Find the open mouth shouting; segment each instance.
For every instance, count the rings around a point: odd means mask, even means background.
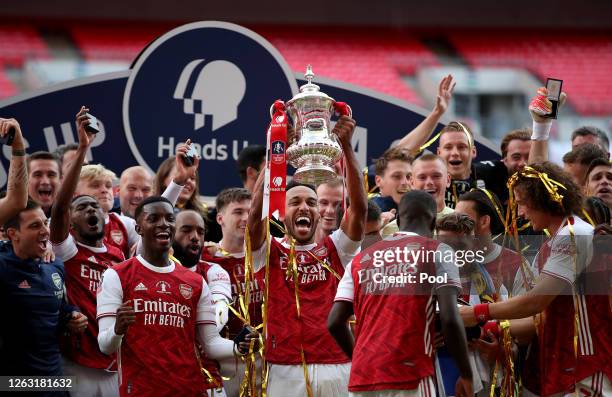
[[[160,245],[165,246],[169,246],[171,243],[171,235],[169,231],[160,231],[155,234],[155,239]]]
[[[596,190],[596,194],[599,195],[608,195],[612,194],[612,188],[611,188],[607,186],[602,186]]]
[[[99,228],[102,220],[96,215],[94,214],[89,216],[88,216],[86,220],[89,227],[91,231],[97,231]]]
[[[48,243],[48,239],[46,238],[42,239],[39,239],[38,242],[37,248],[42,252],[46,251]]]
[[[310,217],[306,215],[300,215],[295,218],[294,225],[294,229],[297,234],[302,235],[307,235],[310,233],[312,225],[312,221]]]
[[[462,160],[458,159],[448,160],[448,164],[453,167],[460,167],[462,164],[463,163]]]
[[[39,196],[41,201],[45,202],[49,202],[53,200],[52,196],[53,192],[52,188],[48,187],[40,187],[37,192]]]

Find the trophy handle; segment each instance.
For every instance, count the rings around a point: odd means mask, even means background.
[[[347,103],[343,102],[334,102],[334,107],[335,113],[336,113],[341,116],[345,115],[351,118],[352,118],[352,109]]]

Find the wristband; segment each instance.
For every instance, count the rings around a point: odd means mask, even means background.
[[[21,149],[12,149],[12,156],[25,156],[26,154],[25,150]]]
[[[474,315],[476,319],[479,323],[484,323],[491,319],[490,316],[489,308],[489,304],[479,304],[474,306]]]
[[[552,125],[552,119],[543,122],[539,122],[533,121],[531,140],[536,140],[540,141],[549,139],[549,136]]]

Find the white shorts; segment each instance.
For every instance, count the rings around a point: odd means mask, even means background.
[[[114,397],[119,396],[118,377],[117,372],[111,372],[104,369],[91,368],[80,365],[68,359],[63,358],[64,372],[66,376],[76,376],[76,388],[70,391],[71,397]]]
[[[309,379],[314,397],[348,397],[348,383],[351,365],[349,362],[344,364],[308,364],[307,366]],[[269,373],[267,393],[268,397],[307,396],[303,367],[302,365],[291,365],[269,364]]]
[[[603,372],[597,372],[591,376],[581,380],[576,385],[576,391],[573,393],[567,393],[563,396],[568,396],[575,397],[576,395],[580,396],[599,397],[607,397],[612,396],[612,386],[610,380]]]
[[[417,389],[409,390],[387,390],[371,391],[349,392],[349,397],[436,397],[435,385],[432,377],[428,377],[421,380]]]
[[[244,377],[245,364],[240,360],[238,360],[237,368],[235,358],[219,361],[220,367],[220,372],[223,377],[230,378],[229,380],[223,380],[223,386],[227,397],[239,397],[239,391],[240,385]],[[262,365],[260,356],[256,356],[257,380],[257,387],[260,392],[261,389],[261,375]]]

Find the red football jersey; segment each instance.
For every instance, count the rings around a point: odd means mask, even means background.
[[[102,273],[108,268],[125,260],[122,252],[116,247],[106,244],[102,247],[91,247],[75,242],[70,234],[63,243],[52,245],[56,256],[64,261],[66,290],[68,302],[76,306],[88,319],[87,329],[84,333],[77,335],[63,335],[61,339],[62,353],[75,362],[86,367],[108,369],[114,368],[116,355],[109,356],[100,352],[97,339],[98,335],[98,326],[96,319],[96,295],[101,279]]]
[[[574,297],[570,295],[559,295],[549,305],[543,313],[539,335],[540,365],[542,369],[542,379],[541,394],[545,396],[557,393],[573,391],[575,383],[597,372],[602,371],[612,378],[612,371],[609,364],[611,351],[608,333],[611,319],[608,295],[584,295],[580,294],[575,297],[579,313],[577,356],[574,351],[575,313]],[[536,264],[541,272],[564,280],[570,283],[576,283],[573,267],[577,266],[579,273],[589,262],[587,252],[591,241],[587,233],[592,231],[591,226],[574,216],[575,248],[570,242],[566,225],[554,238],[550,239],[542,246],[536,258]],[[575,265],[572,257],[577,252]]]
[[[239,293],[244,297],[245,285],[245,277],[244,256],[235,256],[218,252],[213,255],[209,254],[206,250],[203,250],[202,259],[204,261],[218,264],[229,274],[231,283],[232,295],[231,305],[240,314]],[[251,324],[254,328],[262,323],[262,311],[261,307],[263,299],[264,287],[264,271],[256,272],[253,279],[250,284],[250,294],[249,311]],[[230,339],[238,335],[244,326],[243,322],[230,310],[228,322],[226,326],[228,332],[222,331],[222,335]]]
[[[345,271],[332,238],[328,236],[318,243],[307,246],[296,246],[295,254],[298,271],[298,284],[301,318],[298,318],[296,308],[295,287],[293,276],[287,274],[287,266],[289,258],[289,246],[276,239],[271,239],[270,254],[268,318],[266,340],[266,360],[272,363],[279,364],[297,365],[302,363],[300,346],[304,349],[305,361],[310,364],[316,363],[333,364],[351,362],[337,345],[327,330],[327,317],[333,304],[335,294],[339,281],[332,273],[324,268],[319,261],[324,262],[341,277]],[[259,273],[265,273],[264,268]],[[311,254],[304,250],[309,249]]]
[[[115,271],[120,281],[124,302],[131,299],[136,315],[136,321],[129,328],[122,341],[118,356],[120,392],[121,396],[136,395],[148,396],[175,395],[204,396],[209,386],[201,373],[196,352],[196,323],[211,322],[201,317],[201,309],[206,299],[210,299],[208,288],[200,275],[174,263],[168,267],[157,270],[153,270],[141,262],[141,257],[134,257],[116,266],[108,271]],[[104,311],[105,304],[99,304],[98,318],[116,313]],[[104,293],[101,288],[99,298]]]
[[[129,255],[129,249],[128,234],[125,226],[117,214],[113,213],[108,213],[108,222],[105,223],[104,233],[105,233],[104,239],[104,243],[115,246],[121,250],[127,258]]]
[[[413,234],[401,234],[377,243],[355,257],[350,266],[353,289],[353,306],[356,318],[355,341],[348,391],[403,390],[417,389],[421,380],[434,376],[433,354],[435,302],[434,291],[436,287],[451,285],[459,289],[458,271],[453,264],[436,264],[434,254],[407,263],[385,263],[378,267],[373,259],[376,251],[394,250],[398,247],[408,247],[411,251],[436,252],[440,245],[438,241]],[[348,268],[335,300],[352,300],[347,295],[346,281],[349,277]],[[386,282],[382,279],[383,275],[412,277],[402,281]],[[425,280],[421,281],[421,275],[444,277],[443,281],[435,284]]]
[[[508,292],[508,293],[512,293],[515,279],[521,265],[521,256],[513,251],[495,244],[495,247],[501,248],[501,250],[495,258],[488,262],[484,263],[485,268],[493,279],[496,291],[498,291],[502,283]]]

